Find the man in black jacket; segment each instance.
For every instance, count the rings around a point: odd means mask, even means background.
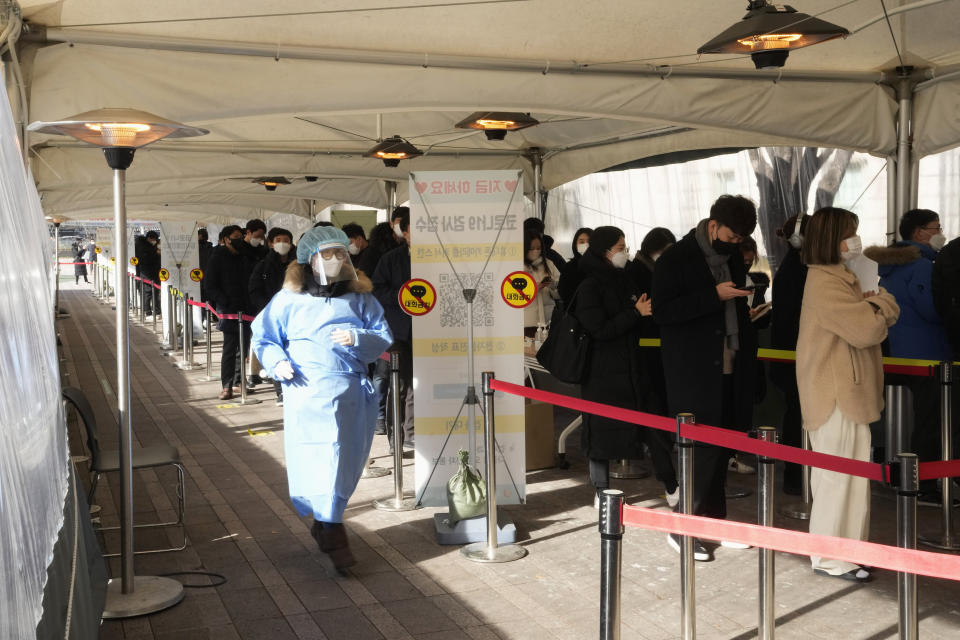
[[[247,258],[243,255],[244,249],[243,232],[239,226],[231,225],[221,230],[221,237],[225,243],[213,250],[205,277],[208,299],[219,315],[236,314],[241,311],[249,315],[250,309],[247,292],[249,277],[247,266]],[[226,320],[220,319],[217,327],[223,334],[223,343],[221,357],[221,377],[222,391],[218,398],[225,400],[232,399],[235,387],[240,385],[243,362],[239,362],[240,342],[241,336],[237,320]],[[242,323],[244,344],[249,346],[250,336],[250,323]]]
[[[384,308],[386,318],[395,341],[389,349],[400,353],[400,403],[403,414],[398,421],[402,423],[401,443],[405,449],[414,449],[414,402],[412,348],[412,319],[401,308],[398,297],[401,286],[411,278],[409,243],[410,239],[409,225],[410,221],[409,208],[404,211],[397,218],[404,242],[398,247],[384,254],[377,265],[372,280],[374,288],[374,294]],[[391,448],[396,445],[391,430],[392,420],[388,419],[387,424],[388,435],[391,440]],[[387,402],[387,409],[391,407],[393,403]]]
[[[270,250],[265,258],[257,263],[254,267],[248,283],[248,293],[251,306],[251,315],[257,315],[282,288],[287,267],[291,261],[296,261],[296,249],[292,241],[292,233],[284,228],[273,227],[267,235],[267,244]],[[282,406],[283,401],[282,392],[282,387],[279,381],[274,380],[273,384],[277,399],[277,404]],[[258,373],[258,363],[253,373]],[[250,356],[255,359],[255,353]],[[260,380],[259,374],[255,380]]]
[[[161,266],[161,261],[158,231],[150,230],[143,236],[136,238],[135,243],[135,255],[137,259],[136,275],[151,282],[141,282],[143,295],[144,315],[153,315],[155,309],[159,311],[159,300],[156,289],[151,283],[159,283],[159,273]]]
[[[206,228],[202,227],[197,230],[198,244],[198,251],[199,267],[204,274],[206,274],[208,263],[213,250],[213,245],[209,241],[208,232]],[[201,302],[206,302],[206,287],[203,280],[200,281]],[[207,310],[204,308],[202,311],[203,322],[207,322]]]
[[[663,360],[670,414],[691,412],[698,423],[746,431],[752,427],[757,339],[746,302],[749,291],[737,288],[745,285],[746,269],[737,245],[756,228],[756,210],[754,204],[744,197],[723,195],[711,207],[710,216],[659,257],[652,284],[652,306],[654,319],[660,325]],[[707,445],[697,445],[694,459],[693,514],[718,518],[726,518],[725,479],[730,452],[723,448]],[[710,553],[695,540],[695,558],[709,561]],[[667,537],[673,549],[679,550],[678,538],[672,534]]]

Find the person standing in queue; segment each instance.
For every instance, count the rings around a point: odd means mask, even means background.
[[[883,402],[883,372],[881,344],[901,313],[894,297],[885,290],[863,292],[856,275],[844,264],[859,255],[861,243],[857,235],[858,219],[852,212],[828,206],[815,212],[807,225],[801,255],[808,268],[799,324],[796,371],[804,428],[808,432],[813,451],[869,462],[871,451],[870,423],[879,420]],[[811,471],[812,502],[809,529],[814,534],[865,540],[869,531],[870,490],[869,479],[814,467]],[[870,569],[845,561],[811,556],[811,563],[815,574],[862,582],[872,579]]]
[[[775,234],[789,245],[786,255],[775,273],[773,280],[770,339],[772,348],[794,352],[797,346],[801,308],[808,268],[802,261],[800,252],[809,216],[800,214],[790,217]],[[802,422],[800,402],[797,387],[796,362],[769,362],[770,380],[781,392],[784,398],[784,410],[780,432],[780,443],[795,447],[802,447]],[[783,492],[792,495],[801,495],[803,466],[794,463],[784,463]]]
[[[209,260],[213,250],[213,246],[209,239],[208,230],[202,227],[197,230],[198,246],[198,253],[199,267],[204,274],[206,273]],[[207,302],[206,289],[203,278],[200,283],[201,302]],[[204,326],[208,319],[208,312],[205,307],[201,309]]]
[[[623,232],[617,227],[603,226],[595,229],[591,235],[588,249],[579,262],[584,278],[580,292],[572,302],[572,311],[591,338],[589,359],[584,380],[581,384],[581,397],[585,400],[631,409],[638,408],[641,397],[642,374],[638,346],[641,318],[651,314],[650,300],[640,292],[624,269],[629,259]],[[596,491],[594,505],[598,504],[600,491],[609,487],[609,461],[615,459],[638,459],[643,457],[642,431],[635,425],[594,415],[584,414],[580,440],[584,454],[589,460],[590,480]]]
[[[403,415],[396,418],[396,423],[403,425],[398,439],[392,432],[392,420],[388,419],[386,425],[392,453],[397,445],[409,450],[414,450],[414,403],[412,339],[412,318],[402,310],[399,301],[400,289],[411,277],[410,248],[410,215],[408,207],[400,207],[394,213],[396,228],[400,229],[403,241],[399,246],[383,256],[376,267],[373,277],[374,294],[383,307],[394,339],[389,351],[400,353],[400,393],[399,404]],[[388,415],[391,408],[392,402],[387,402]]]
[[[354,263],[359,271],[372,278],[380,259],[387,253],[398,246],[396,236],[390,223],[385,222],[376,224],[371,230],[369,242],[366,248]],[[371,377],[380,397],[375,435],[386,435],[386,413],[387,395],[389,384],[389,361],[380,358],[371,367]]]
[[[154,284],[159,284],[159,273],[161,266],[161,261],[158,232],[154,230],[148,230],[144,236],[138,237],[135,241],[135,255],[137,259],[136,274],[144,280],[149,280],[149,282],[141,281],[144,306],[144,314],[151,316],[160,311],[160,301]]]
[[[205,278],[207,285],[207,294],[217,313],[236,315],[239,310],[249,314],[250,306],[247,292],[249,279],[244,251],[243,229],[236,225],[228,225],[219,232],[224,244],[215,248],[212,253]],[[218,399],[229,400],[240,391],[239,386],[243,381],[242,370],[244,363],[240,361],[240,339],[249,344],[251,326],[246,322],[239,323],[243,328],[243,336],[238,326],[238,321],[219,319],[217,328],[224,334],[221,356],[221,392]]]
[[[560,276],[558,284],[558,293],[562,304],[566,306],[572,298],[583,279],[583,275],[579,268],[579,260],[588,249],[590,236],[592,232],[592,228],[580,228],[575,232],[572,242],[573,257],[560,270]]]
[[[542,236],[534,230],[527,229],[524,233],[524,270],[535,280],[537,288],[534,301],[524,308],[524,317],[525,337],[530,338],[536,338],[539,330],[545,330],[551,320],[553,310],[559,297],[557,286],[560,275],[558,269],[551,260],[543,255],[543,245]],[[541,334],[541,340],[545,337]]]
[[[350,241],[349,250],[352,262],[359,267],[363,259],[363,255],[369,246],[364,229],[360,224],[352,222],[343,225],[342,229],[348,237]]]
[[[248,292],[251,308],[250,315],[257,315],[282,288],[286,271],[290,263],[295,260],[296,249],[292,243],[292,234],[289,230],[274,226],[267,235],[267,246],[271,249],[265,258],[256,264],[250,277],[248,285]],[[276,394],[278,407],[283,405],[282,387],[279,381],[274,380],[274,389]]]
[[[668,415],[667,393],[662,361],[659,348],[641,345],[639,352],[642,380],[639,410],[657,415]],[[635,259],[627,265],[627,271],[641,295],[651,296],[654,269],[659,257],[677,241],[670,229],[658,227],[650,230],[644,238]],[[678,504],[680,494],[676,470],[674,448],[675,438],[673,434],[661,430],[649,428],[644,430],[656,478],[663,484],[667,504],[672,508]],[[641,339],[660,339],[659,327],[651,314],[641,317],[639,335]]]
[[[653,276],[652,287],[653,317],[660,326],[663,362],[670,415],[691,412],[698,423],[746,431],[752,427],[757,346],[756,332],[750,320],[746,299],[750,292],[739,288],[745,285],[746,272],[738,244],[755,230],[757,218],[755,204],[742,196],[722,195],[712,205],[709,216],[660,256]],[[726,474],[730,451],[721,447],[697,444],[694,458],[693,514],[716,518],[726,518]],[[698,540],[694,540],[694,558],[699,561],[712,560],[712,553]],[[667,542],[679,553],[679,537],[668,533]],[[740,544],[723,542],[723,547],[746,548]]]
[[[343,522],[344,510],[359,481],[369,456],[377,410],[377,394],[367,375],[367,367],[393,342],[382,307],[372,294],[371,280],[354,269],[348,253],[349,240],[342,231],[333,227],[316,227],[304,234],[297,249],[296,261],[287,268],[283,288],[253,320],[253,348],[267,371],[284,384],[284,443],[289,492],[293,505],[301,516],[313,516],[312,534],[320,548],[340,571],[355,564]]]

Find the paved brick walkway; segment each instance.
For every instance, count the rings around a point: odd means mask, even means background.
[[[229,579],[223,586],[189,589],[183,603],[159,614],[103,624],[102,638],[321,640],[387,639],[586,639],[598,637],[599,540],[584,461],[573,448],[571,469],[528,472],[528,505],[502,508],[515,519],[528,557],[503,565],[479,565],[463,559],[456,548],[438,546],[434,540],[431,508],[399,514],[372,510],[371,499],[392,495],[393,476],[362,481],[346,514],[357,565],[345,576],[335,574],[309,534],[309,522],[297,516],[287,501],[281,413],[265,385],[255,397],[265,402],[243,407],[218,403],[219,382],[203,382],[204,367],[187,372],[175,368],[150,329],[131,322],[132,393],[135,447],[167,441],[179,448],[187,468],[187,550],[136,558],[136,571],[143,576],[178,571],[214,571]],[[806,558],[777,554],[777,638],[871,639],[896,637],[896,576],[883,571],[866,587],[814,576]],[[665,545],[662,534],[632,529],[625,535],[623,577],[623,637],[656,640],[679,637],[678,556]],[[84,389],[103,425],[115,404],[114,313],[84,290],[68,286],[61,299],[72,316],[59,321],[65,384]],[[717,550],[715,562],[697,565],[698,638],[736,640],[756,637],[757,597],[756,551]],[[960,638],[960,584],[921,578],[921,633],[928,638]],[[162,470],[135,473],[135,500],[137,521],[173,516],[175,474]],[[872,540],[889,543],[893,540],[895,504],[888,490],[874,488]],[[665,506],[656,481],[650,479],[614,481],[635,505]],[[102,483],[97,495],[105,524],[116,523],[115,478]],[[755,519],[755,498],[731,500],[731,517],[747,521]],[[168,533],[137,533],[137,547],[169,542]],[[389,466],[385,437],[377,436],[373,451],[377,466]],[[936,510],[921,509],[921,530],[936,525]],[[116,434],[100,427],[103,447],[116,447]],[[755,476],[732,477],[734,486],[751,487]],[[413,459],[404,468],[406,486],[413,484]],[[182,576],[186,582],[210,585],[206,577]],[[108,535],[106,549],[116,550],[119,540]],[[798,522],[779,518],[777,526],[798,527]],[[202,365],[205,351],[201,345],[195,355]]]

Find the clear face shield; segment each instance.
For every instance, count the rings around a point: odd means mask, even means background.
[[[310,259],[310,265],[313,271],[315,281],[322,286],[334,284],[338,282],[352,281],[357,280],[357,273],[353,266],[348,251],[339,242],[331,245],[320,246]]]

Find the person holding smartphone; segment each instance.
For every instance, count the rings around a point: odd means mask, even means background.
[[[807,224],[801,252],[808,269],[801,310],[797,346],[796,374],[804,428],[809,433],[812,450],[846,458],[869,461],[871,452],[870,423],[879,420],[883,402],[883,371],[881,345],[901,312],[893,296],[884,289],[864,292],[856,275],[844,264],[859,255],[858,219],[853,212],[829,206],[816,212]],[[865,540],[869,530],[870,496],[869,479],[814,467],[811,473],[812,501],[809,533]],[[865,583],[872,578],[870,569],[845,561],[811,556],[812,567],[816,574]]]
[[[524,318],[525,336],[529,338],[536,338],[539,329],[542,335],[548,325],[556,303],[559,299],[558,284],[560,273],[553,261],[543,255],[543,239],[540,233],[534,229],[528,228],[524,233],[524,270],[533,277],[537,285],[536,299],[524,309]]]

